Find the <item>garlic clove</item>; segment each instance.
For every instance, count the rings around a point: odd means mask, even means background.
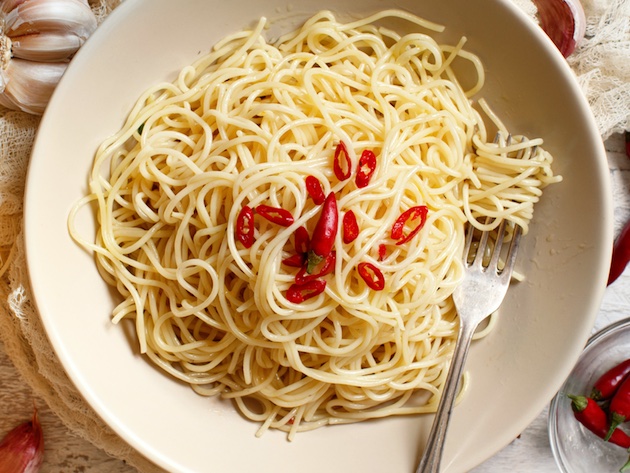
[[[25,0],[6,14],[4,21],[4,34],[10,37],[48,31],[72,33],[83,39],[87,39],[97,26],[97,21],[92,11],[86,3],[80,0]]]
[[[37,473],[40,469],[43,461],[44,449],[44,445],[43,432],[37,415],[37,411],[35,410],[31,421],[22,424],[16,427],[8,433],[0,443],[0,472],[5,473]]]
[[[13,57],[42,62],[54,62],[69,59],[80,47],[84,43],[83,39],[71,33],[65,33],[45,32],[45,33],[25,35],[12,38],[11,49]]]
[[[67,67],[68,62],[35,62],[17,58],[13,58],[8,64],[0,77],[0,104],[8,108],[34,114],[42,114],[54,90]]]
[[[16,7],[28,0],[2,0],[4,1],[0,1],[0,11],[6,14],[13,10]]]
[[[537,9],[539,21],[541,27],[561,52],[565,58],[571,55],[584,37],[586,28],[586,20],[583,8],[579,0],[532,0]]]

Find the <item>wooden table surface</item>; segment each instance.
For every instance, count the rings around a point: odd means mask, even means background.
[[[45,437],[45,454],[42,473],[133,473],[137,471],[121,461],[110,457],[86,440],[69,431],[43,401],[35,396],[29,387],[18,375],[0,343],[0,437],[4,436],[14,426],[30,418],[34,403],[38,409]],[[473,470],[476,473],[555,473],[559,471],[552,456],[547,431],[547,410],[546,408],[519,437],[491,458]],[[615,200],[615,210],[616,232],[621,226],[630,216],[630,159],[625,155],[623,136],[614,136],[606,142]],[[620,319],[630,317],[630,268],[612,285],[608,287],[595,325],[594,331]]]

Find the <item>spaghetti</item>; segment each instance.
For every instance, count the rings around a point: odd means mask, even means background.
[[[273,427],[293,434],[328,424],[354,422],[377,417],[435,411],[456,336],[458,319],[450,296],[462,276],[461,256],[466,222],[485,229],[506,218],[526,229],[543,187],[560,179],[551,172],[552,156],[541,148],[542,140],[518,137],[506,142],[507,130],[480,99],[481,113],[471,99],[482,88],[484,75],[480,59],[463,49],[464,40],[455,46],[442,46],[425,33],[399,34],[376,24],[383,18],[405,19],[417,30],[441,31],[441,27],[401,11],[385,11],[352,23],[339,23],[331,12],[322,11],[305,22],[301,28],[271,43],[264,38],[265,18],[252,29],[224,38],[210,53],[183,69],[174,83],[159,84],[143,93],[122,129],[99,147],[90,177],[90,193],[71,211],[71,224],[79,208],[91,202],[97,205],[98,229],[95,242],[86,241],[69,225],[73,238],[95,253],[101,274],[124,298],[114,311],[113,320],[134,319],[140,348],[154,363],[201,394],[232,399],[246,417],[261,423],[260,432]],[[352,211],[352,237],[344,241],[340,230],[332,242],[333,264],[315,292],[302,300],[286,298],[299,270],[294,263],[297,232],[312,234],[321,213],[321,195],[334,194],[340,216]],[[334,171],[334,154],[343,142],[351,168],[366,150],[371,153],[359,187],[353,179],[340,180]],[[459,84],[451,63],[456,60],[471,63],[479,79],[467,91]],[[497,142],[490,138],[481,115],[484,109],[503,137]],[[286,211],[270,219],[255,213],[257,206]],[[423,206],[423,228],[414,228],[415,209]],[[414,233],[401,244],[390,233],[394,224],[402,236]]]

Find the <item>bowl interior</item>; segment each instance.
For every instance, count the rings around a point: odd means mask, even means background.
[[[297,469],[303,472],[334,471],[414,471],[433,417],[397,418],[319,430],[301,435],[290,445],[283,434],[271,432],[259,439],[253,436],[258,427],[240,418],[228,402],[203,398],[155,369],[139,355],[129,334],[109,321],[114,298],[96,270],[91,256],[82,251],[69,237],[66,226],[69,208],[86,193],[87,176],[97,145],[120,128],[137,97],[153,83],[170,79],[225,35],[244,28],[263,15],[273,20],[269,35],[292,28],[319,9],[331,9],[343,17],[359,16],[393,6],[382,0],[323,0],[213,1],[127,0],[110,16],[75,57],[45,113],[33,152],[26,192],[25,235],[32,289],[47,333],[66,371],[90,405],[119,435],[154,462],[171,471],[207,471],[209,454],[213,471],[270,471]],[[545,137],[545,147],[555,155],[555,172],[564,176],[564,181],[548,189],[537,207],[530,233],[524,239],[518,267],[527,280],[510,288],[497,327],[488,337],[474,345],[467,365],[471,375],[470,391],[455,412],[446,449],[444,471],[466,471],[486,459],[516,437],[546,405],[570,371],[588,337],[605,287],[612,235],[611,205],[605,154],[592,117],[567,64],[538,27],[511,4],[500,0],[399,0],[395,5],[447,26],[443,41],[455,42],[463,35],[469,39],[466,48],[478,54],[486,66],[487,82],[481,94],[515,133]],[[92,235],[95,226],[88,212],[80,215],[79,231]],[[319,451],[317,462],[303,461]]]

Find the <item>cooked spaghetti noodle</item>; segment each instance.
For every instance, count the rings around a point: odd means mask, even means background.
[[[272,427],[294,433],[327,424],[353,422],[385,416],[435,411],[457,332],[458,319],[450,296],[462,276],[461,255],[466,221],[484,229],[506,218],[526,229],[543,187],[560,179],[551,172],[552,156],[541,148],[542,140],[518,137],[506,142],[507,131],[482,100],[478,111],[471,98],[482,88],[484,76],[480,59],[463,49],[464,39],[457,46],[443,46],[423,32],[400,35],[376,24],[385,17],[405,18],[420,32],[442,28],[401,11],[386,11],[352,23],[340,24],[330,12],[319,12],[296,31],[270,43],[264,38],[265,20],[218,43],[210,53],[183,69],[174,83],[160,84],[146,91],[131,112],[123,128],[99,147],[90,177],[90,194],[73,209],[69,222],[88,201],[96,203],[98,227],[95,243],[85,241],[70,224],[72,236],[95,253],[102,276],[123,295],[112,319],[134,319],[140,350],[169,374],[190,384],[197,393],[231,398],[246,417],[261,423],[260,432]],[[293,235],[300,226],[312,232],[321,208],[310,199],[305,187],[306,176],[318,177],[326,193],[335,192],[340,214],[353,210],[360,230],[354,242],[344,244],[340,230],[334,240],[335,270],[325,277],[325,291],[302,302],[293,302],[285,296],[298,270],[282,262],[294,252]],[[338,179],[333,170],[334,148],[343,141],[354,167],[364,149],[373,151],[378,160],[367,187]],[[289,210],[295,221],[285,227],[255,216],[255,242],[247,249],[238,240],[237,218],[242,208],[263,205]],[[420,204],[428,208],[425,225],[413,239],[399,246],[389,232],[401,213]],[[451,66],[454,60],[470,62],[478,74],[475,85],[464,91]],[[385,289],[375,290],[356,272],[359,262],[369,262],[384,275]],[[482,113],[504,134],[497,143],[489,135]]]

